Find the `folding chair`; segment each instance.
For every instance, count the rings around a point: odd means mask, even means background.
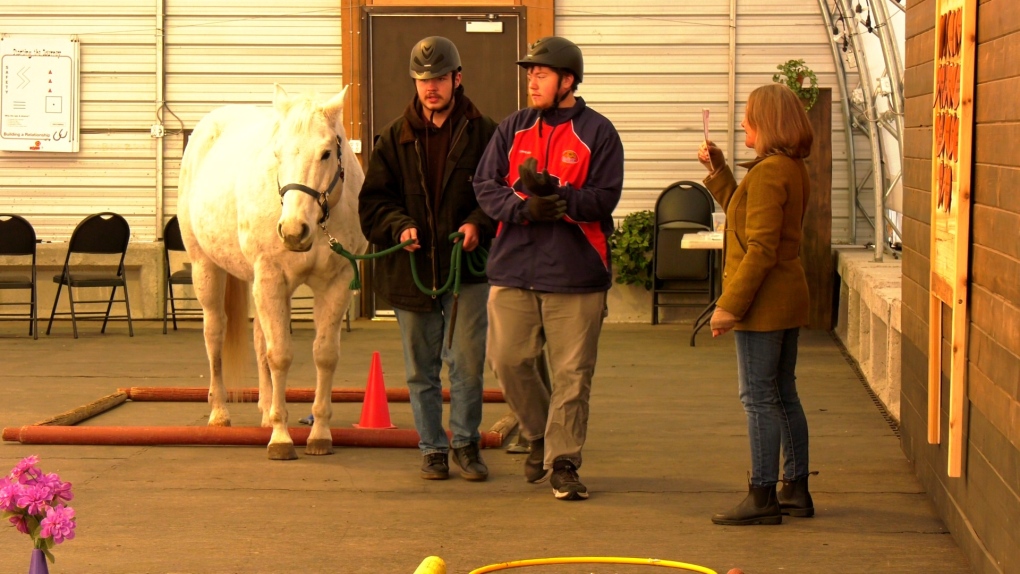
[[[0,273],[0,290],[27,290],[31,293],[29,302],[2,302],[0,306],[29,306],[28,312],[23,313],[0,313],[0,320],[9,321],[18,320],[24,318],[29,320],[29,333],[34,339],[38,339],[37,312],[36,260],[36,237],[33,226],[24,218],[11,214],[0,214],[0,256],[21,257],[30,257],[31,261],[30,272],[28,276],[12,273]]]
[[[174,286],[183,287],[193,285],[192,271],[189,264],[185,261],[177,270],[173,271],[175,266],[172,254],[186,253],[181,234],[179,221],[176,215],[166,222],[163,235],[164,253],[164,272],[166,280],[166,295],[164,299],[163,334],[167,334],[168,315],[172,318],[173,330],[178,331],[177,320],[179,316],[187,318],[203,318],[202,309],[197,306],[197,297],[181,294],[175,294]],[[179,308],[178,303],[194,302],[196,304]]]
[[[110,319],[127,319],[129,335],[133,337],[133,326],[131,318],[124,261],[130,238],[130,229],[126,220],[116,213],[105,212],[87,216],[77,225],[70,238],[66,257],[61,273],[53,277],[53,281],[59,285],[47,329],[49,336],[54,318],[58,315],[71,315],[74,338],[78,338],[77,320],[98,320],[98,316],[104,317],[101,333],[105,333],[106,326]],[[75,300],[74,290],[84,288],[100,288],[111,287],[109,300]],[[71,312],[57,312],[61,291],[66,285]],[[75,305],[107,303],[106,311],[78,311]],[[114,302],[124,303],[126,315],[110,316],[111,310]],[[96,266],[113,267],[113,261],[117,261],[115,271],[94,271]],[[124,289],[124,299],[115,299],[118,286]],[[95,256],[86,261],[73,255],[89,254]]]
[[[668,186],[658,197],[655,208],[655,225],[653,235],[653,286],[652,325],[658,324],[659,307],[687,306],[686,303],[660,303],[660,294],[707,294],[710,300],[715,298],[715,283],[713,257],[708,250],[681,250],[681,241],[684,234],[712,230],[714,201],[709,191],[699,183],[691,181],[679,181]]]

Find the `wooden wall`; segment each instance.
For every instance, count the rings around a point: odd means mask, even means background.
[[[978,0],[971,259],[968,388],[964,425],[964,466],[961,478],[948,478],[946,445],[948,413],[948,341],[943,340],[941,445],[928,445],[926,429],[929,275],[930,191],[935,0],[908,1],[905,63],[906,135],[904,150],[904,229],[902,308],[902,446],[939,512],[977,572],[1020,572],[1020,190],[1020,153],[1016,152],[1020,135],[1020,66],[1014,55],[1020,52],[1020,10],[1015,0]],[[949,326],[950,315],[943,306],[943,324]]]
[[[832,249],[832,111],[833,97],[831,88],[821,88],[816,104],[807,112],[814,134],[810,155],[806,161],[811,187],[811,193],[805,213],[801,250],[801,256],[805,269],[810,295],[809,329],[832,330],[835,318],[833,310],[834,256]]]

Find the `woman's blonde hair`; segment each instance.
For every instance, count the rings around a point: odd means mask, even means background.
[[[802,102],[794,92],[785,85],[774,83],[755,88],[749,96],[746,108],[746,120],[756,132],[755,150],[759,156],[780,154],[795,158],[805,158],[809,156],[813,138],[813,132]]]

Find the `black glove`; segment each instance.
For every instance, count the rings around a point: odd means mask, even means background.
[[[552,183],[552,179],[545,169],[541,174],[537,173],[537,160],[533,157],[529,157],[518,168],[519,174],[524,186],[531,194],[539,196],[546,196],[551,195],[557,192],[557,187]]]
[[[527,220],[528,219],[535,222],[554,222],[560,219],[564,216],[566,209],[566,201],[554,194],[545,196],[535,196],[528,198],[525,202]]]

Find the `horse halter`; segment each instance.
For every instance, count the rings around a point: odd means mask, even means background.
[[[319,226],[323,226],[329,217],[328,197],[338,182],[343,182],[345,178],[345,172],[342,163],[342,140],[340,136],[336,136],[337,158],[338,167],[332,180],[324,193],[302,184],[290,183],[278,188],[282,204],[285,193],[291,190],[297,190],[307,194],[313,197],[323,211],[323,215],[318,222]]]

